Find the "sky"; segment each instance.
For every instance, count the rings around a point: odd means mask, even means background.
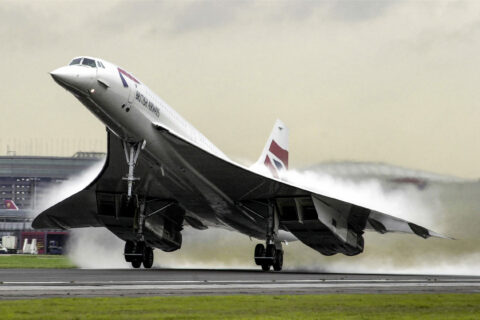
[[[53,82],[48,72],[69,62],[72,57],[83,55],[100,57],[123,67],[142,81],[229,156],[243,163],[254,162],[259,155],[276,119],[282,119],[290,129],[290,166],[300,168],[331,161],[355,161],[382,162],[409,168],[468,178],[480,178],[480,108],[480,2],[474,1],[149,1],[41,1],[3,0],[0,5],[0,69],[2,73],[0,90],[2,123],[0,127],[0,155],[7,154],[7,148],[19,154],[70,155],[77,151],[104,151],[106,143],[105,127],[70,94]]]

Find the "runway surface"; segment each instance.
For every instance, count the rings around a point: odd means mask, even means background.
[[[15,299],[57,297],[140,296],[199,295],[250,294],[317,294],[342,293],[480,293],[480,277],[450,276],[349,274],[334,274],[299,272],[266,273],[253,270],[225,270],[167,269],[114,269],[110,270],[102,269],[0,269],[0,299]]]

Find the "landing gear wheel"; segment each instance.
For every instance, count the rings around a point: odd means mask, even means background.
[[[283,250],[276,250],[276,255],[275,260],[273,264],[273,269],[276,271],[281,271],[283,266]]]
[[[270,265],[269,263],[265,263],[261,265],[263,271],[269,271],[270,269]]]
[[[254,255],[254,257],[256,265],[262,265],[263,262],[264,264],[265,252],[265,246],[262,244],[257,244],[255,248]]]
[[[135,268],[140,268],[140,267],[142,263],[140,260],[135,260],[131,262],[134,269]]]
[[[255,262],[257,265],[261,265],[263,271],[268,271],[272,266],[275,271],[281,271],[283,266],[283,253],[282,244],[279,238],[279,231],[280,221],[277,203],[276,204],[277,199],[267,199],[268,213],[265,218],[266,230],[265,241],[266,239],[266,247],[260,244],[255,247]]]
[[[260,261],[259,261],[263,271],[269,271],[271,266],[276,264],[276,253],[277,251],[274,244],[268,244],[266,248],[264,256],[265,258]],[[264,248],[262,244],[262,248]]]
[[[276,253],[277,251],[275,245],[271,244],[268,244],[266,250],[266,257],[270,258],[271,260],[271,262],[270,262],[272,265],[275,264],[276,257]]]
[[[153,250],[151,247],[146,247],[144,248],[143,257],[143,264],[144,268],[150,269],[152,267],[154,259]]]
[[[132,262],[133,258],[134,257],[129,256],[129,254],[133,253],[135,249],[135,243],[132,241],[126,241],[124,249],[124,253],[125,261],[128,262]]]

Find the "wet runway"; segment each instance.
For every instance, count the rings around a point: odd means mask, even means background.
[[[139,296],[198,295],[257,294],[318,294],[343,293],[480,293],[480,277],[466,276],[387,275],[359,274],[334,274],[299,272],[266,273],[254,270],[208,270],[186,269],[138,269],[87,270],[75,269],[0,269],[0,299],[15,299],[57,297]]]

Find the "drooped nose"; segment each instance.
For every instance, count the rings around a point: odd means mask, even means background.
[[[67,89],[67,90],[86,93],[91,89],[91,85],[93,81],[96,76],[96,69],[85,66],[64,66],[66,67],[61,67],[50,72],[50,74],[55,81],[59,84]]]
[[[71,71],[69,67],[61,67],[50,72],[50,74],[55,81],[58,82],[60,81],[67,84],[73,84],[75,81],[75,76],[74,72]]]

